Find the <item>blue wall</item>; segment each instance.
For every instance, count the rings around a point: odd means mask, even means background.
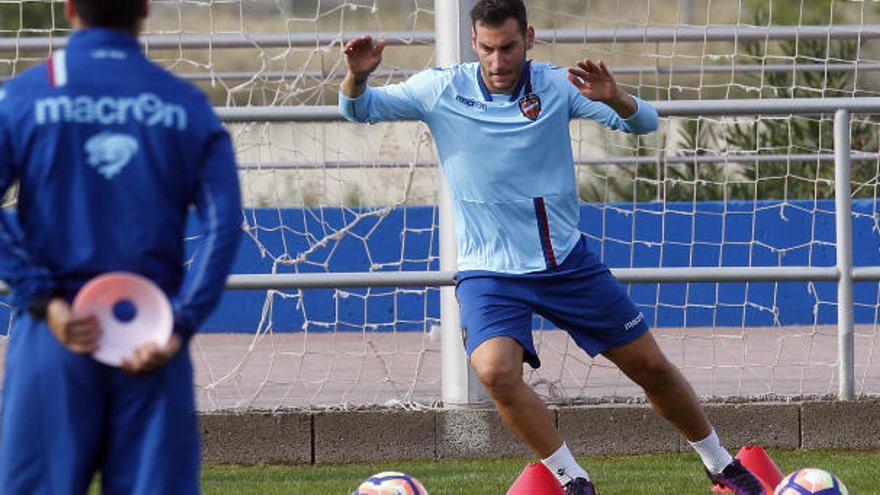
[[[833,201],[764,201],[645,204],[583,204],[581,228],[588,236],[592,249],[603,254],[605,262],[612,267],[761,266],[833,266],[835,261]],[[245,237],[234,268],[234,273],[272,273],[274,260],[295,259],[317,242],[348,226],[348,233],[315,249],[294,265],[277,263],[275,273],[308,273],[365,271],[381,264],[380,271],[438,270],[436,218],[434,207],[414,206],[392,210],[310,209],[257,209],[246,212],[252,237]],[[754,326],[834,323],[836,316],[836,285],[832,283],[746,283],[702,284],[632,285],[631,294],[653,326]],[[439,292],[435,289],[394,290],[390,289],[352,289],[342,298],[332,290],[313,290],[272,297],[272,331],[301,331],[307,319],[310,331],[362,331],[365,325],[372,331],[421,331],[439,319]],[[206,332],[234,331],[251,333],[257,329],[266,299],[266,292],[227,292],[219,308],[204,326]],[[880,265],[880,235],[873,219],[878,201],[854,201],[854,259],[857,266]],[[874,322],[878,284],[865,284],[856,287],[856,322]],[[199,245],[198,237],[186,244],[190,252]],[[198,224],[192,221],[191,233],[199,232]]]
[[[592,240],[591,248],[602,251],[606,263],[611,267],[764,266],[833,266],[835,262],[834,201],[793,201],[784,204],[778,201],[726,202],[673,203],[663,204],[640,204],[634,213],[632,205],[583,205],[581,228],[590,235],[605,241]],[[655,326],[752,326],[808,324],[827,324],[836,322],[836,283],[731,283],[721,284],[702,283],[696,284],[632,285],[632,297]],[[854,262],[858,266],[876,265],[880,260],[880,238],[872,217],[878,202],[865,200],[853,203]],[[856,322],[863,323],[875,321],[874,308],[877,304],[877,284],[857,284],[856,289]]]

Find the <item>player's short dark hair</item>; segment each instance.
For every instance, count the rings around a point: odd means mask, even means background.
[[[85,25],[91,27],[101,27],[121,29],[134,29],[144,16],[144,0],[72,0],[76,13]]]
[[[516,19],[520,29],[524,34],[527,30],[528,26],[526,8],[522,0],[478,0],[470,11],[470,15],[474,28],[479,21],[489,26],[496,27],[505,23],[508,19],[512,18]]]

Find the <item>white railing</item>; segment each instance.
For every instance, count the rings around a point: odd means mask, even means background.
[[[653,103],[663,117],[694,117],[835,114],[835,199],[837,262],[835,267],[767,267],[615,269],[614,274],[623,283],[766,281],[838,281],[839,397],[848,400],[854,396],[853,331],[853,282],[880,280],[880,268],[852,268],[851,200],[850,183],[852,160],[873,159],[877,157],[849,149],[850,115],[854,113],[880,113],[880,98],[824,98],[818,99],[661,101]],[[880,38],[880,25],[830,25],[826,26],[694,26],[594,29],[538,30],[538,43],[691,43],[784,40],[866,40]],[[448,254],[441,253],[446,271],[425,272],[258,275],[231,275],[227,287],[232,290],[311,288],[347,288],[369,286],[449,286],[453,284]],[[341,46],[347,40],[364,33],[319,33],[222,34],[210,35],[146,35],[141,40],[147,50],[310,48]],[[439,0],[436,22],[449,24],[435,31],[405,31],[368,34],[384,37],[389,45],[437,45],[440,65],[456,62],[456,52],[463,53],[459,41],[466,40],[459,27],[468,23],[463,14],[471,0]],[[293,107],[238,107],[217,109],[225,123],[260,122],[342,122],[336,107],[297,106]],[[790,65],[651,67],[633,67],[618,69],[618,73],[669,72],[697,73],[742,71],[879,70],[880,64],[850,64]],[[38,52],[64,47],[66,37],[0,38],[0,52]],[[644,162],[677,160],[718,161],[776,161],[780,155],[751,155],[708,157],[635,157],[602,159],[595,162],[611,163],[615,160]],[[808,159],[831,160],[829,155],[809,155]],[[188,76],[192,78],[215,78],[217,74]],[[448,398],[444,382],[444,402],[459,402]],[[459,336],[448,339],[460,348]],[[233,77],[248,77],[243,73]]]
[[[853,268],[852,259],[851,199],[850,186],[853,152],[850,148],[850,113],[876,113],[880,107],[880,98],[826,98],[819,99],[663,101],[654,103],[660,115],[666,117],[799,115],[834,114],[835,211],[836,223],[837,265],[833,267],[739,267],[647,268],[613,269],[614,275],[623,283],[802,281],[838,281],[837,295],[840,375],[839,399],[854,398],[853,327],[853,282],[880,281],[880,268]],[[229,278],[227,288],[233,290],[377,287],[382,286],[450,286],[454,284],[452,271],[424,271],[426,272],[233,275]],[[218,113],[225,122],[339,122],[344,121],[334,106],[322,107],[263,107],[219,108]]]
[[[858,281],[880,281],[880,269],[862,268],[854,269],[852,265],[851,195],[850,183],[853,158],[864,158],[861,153],[850,149],[850,114],[855,113],[877,113],[880,108],[880,98],[834,98],[812,99],[664,101],[653,103],[662,117],[806,115],[834,114],[835,211],[836,223],[837,265],[833,267],[719,267],[614,269],[614,274],[622,283],[797,281],[838,281],[838,321],[840,374],[839,398],[843,400],[854,398],[853,327],[853,282]],[[229,280],[229,289],[332,288],[374,286],[453,286],[453,273],[449,271],[429,272],[302,274],[280,275],[233,275]],[[335,107],[251,107],[218,109],[224,122],[343,122]],[[759,154],[748,159],[761,159]]]
[[[865,25],[791,26],[695,26],[580,29],[536,29],[536,42],[543,43],[583,44],[598,43],[657,43],[688,42],[692,43],[736,41],[803,40],[867,40],[880,38],[880,25],[869,24]],[[208,35],[196,34],[149,34],[142,37],[142,42],[147,50],[163,50],[269,48],[323,48],[342,45],[348,40],[366,34],[384,38],[389,46],[416,45],[434,45],[438,38],[433,31],[391,31],[387,32],[310,32],[270,33],[221,33]],[[2,37],[0,41],[0,52],[42,51],[64,47],[67,41],[66,37]]]
[[[662,117],[802,115],[834,114],[835,203],[837,263],[832,267],[739,267],[647,268],[613,269],[613,273],[622,283],[667,283],[787,281],[836,281],[838,285],[837,299],[839,347],[839,398],[843,400],[854,398],[853,283],[880,280],[880,268],[866,267],[854,268],[852,260],[851,197],[851,165],[853,158],[863,158],[859,152],[850,149],[850,117],[852,113],[877,113],[880,108],[880,98],[867,98],[835,98],[813,99],[666,101],[653,103]],[[454,284],[452,271],[424,271],[424,272],[234,275],[229,277],[227,288],[231,290],[338,288],[393,286],[450,286]],[[255,122],[343,122],[335,106],[322,107],[262,107],[220,108],[216,111],[226,123]],[[9,290],[1,285],[0,290]]]

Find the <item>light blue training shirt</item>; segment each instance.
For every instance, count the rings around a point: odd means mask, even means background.
[[[478,62],[420,72],[405,82],[381,87],[369,87],[356,99],[340,94],[339,110],[349,121],[372,123],[391,120],[419,120],[427,123],[435,140],[442,168],[452,199],[458,244],[458,271],[478,270],[515,274],[541,271],[561,264],[579,240],[579,209],[569,125],[570,119],[589,118],[609,128],[637,134],[651,133],[658,127],[658,114],[651,105],[637,98],[638,111],[624,120],[609,106],[583,96],[567,78],[568,70],[550,64],[527,61],[513,94],[490,94],[481,76]]]

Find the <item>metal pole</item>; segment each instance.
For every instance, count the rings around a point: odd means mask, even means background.
[[[642,156],[594,158],[575,160],[575,167],[620,166],[646,164],[714,164],[737,163],[753,164],[762,163],[819,162],[834,162],[836,157],[833,153],[773,154],[748,154],[732,153],[716,155]],[[318,161],[294,163],[276,162],[251,162],[238,164],[238,170],[313,170],[318,169],[341,170],[375,170],[420,168],[433,168],[437,166],[436,160],[417,160],[410,162],[395,160],[376,160],[363,162],[353,161]],[[880,157],[879,153],[853,151],[851,158],[853,162],[878,161]]]
[[[831,98],[797,98],[710,100],[690,100],[660,101],[652,102],[660,115],[664,117],[699,117],[724,115],[729,116],[790,115],[829,114],[843,108],[854,113],[876,113],[880,105],[880,97],[862,97],[858,98],[838,97]]]
[[[317,288],[349,289],[363,287],[441,287],[454,285],[453,271],[415,271],[411,272],[350,272],[283,274],[234,274],[227,277],[226,290],[247,291],[312,289]],[[704,267],[612,268],[612,273],[619,282],[632,284],[754,282],[766,281],[785,282],[817,281],[832,282],[839,281],[839,271],[837,267],[788,266],[784,267]],[[852,270],[855,281],[873,282],[880,281],[880,267],[863,267]],[[0,294],[7,294],[10,289],[5,283],[0,282]]]
[[[680,10],[679,21],[684,24],[689,25],[694,25],[694,0],[681,0],[680,5]]]
[[[835,174],[836,250],[837,267],[840,273],[838,284],[838,299],[837,303],[839,348],[839,400],[851,400],[855,397],[854,382],[854,303],[851,205],[850,112],[842,108],[835,113],[834,126]]]
[[[854,61],[850,63],[768,64],[731,64],[693,65],[616,66],[613,73],[618,76],[640,76],[644,74],[656,75],[715,74],[729,75],[734,74],[759,73],[848,72],[880,72],[880,64],[876,63]],[[288,70],[289,71],[234,71],[174,72],[177,76],[190,81],[210,81],[214,80],[237,81],[247,81],[253,79],[261,81],[273,81],[284,80],[292,83],[298,80],[316,81],[339,80],[345,76],[345,72]],[[377,70],[370,75],[373,81],[396,81],[408,78],[419,71],[412,69],[397,69],[395,70]],[[0,83],[6,82],[14,76],[8,75],[0,75]]]
[[[830,114],[840,109],[846,109],[852,113],[875,114],[880,106],[880,97],[835,97],[827,98],[757,99],[713,100],[690,100],[656,101],[650,102],[662,117],[757,116],[813,115]],[[229,123],[259,123],[272,122],[276,123],[297,122],[344,122],[344,118],[339,114],[336,106],[291,106],[267,107],[252,106],[254,107],[219,107],[214,109],[223,121]]]
[[[269,290],[326,288],[387,287],[441,287],[454,285],[453,271],[414,271],[410,272],[350,272],[287,274],[243,274],[231,275],[227,282],[227,290]],[[679,282],[694,283],[706,282],[711,283],[752,281],[839,281],[838,270],[834,267],[713,267],[641,268],[613,268],[612,273],[621,283],[675,283]],[[864,278],[880,280],[880,273],[861,273]],[[462,347],[459,339],[456,347]]]
[[[455,287],[441,287],[441,386],[443,403],[447,406],[464,405],[486,402],[486,394],[472,368],[468,365],[465,350],[462,342],[461,323],[458,304],[455,295]],[[436,65],[443,67],[474,59],[474,55],[470,47],[470,27],[469,12],[475,0],[438,0],[435,5],[435,30],[437,34],[435,50]],[[454,272],[457,267],[457,241],[454,228],[454,217],[448,189],[442,174],[438,174],[439,190],[440,270]]]
[[[715,42],[786,40],[826,40],[830,37],[836,40],[868,40],[880,38],[880,24],[813,26],[689,26],[667,27],[602,28],[585,31],[581,29],[536,29],[537,43],[576,44],[684,42],[696,43]],[[345,32],[234,33],[200,34],[146,34],[141,37],[141,42],[147,50],[170,50],[175,51],[210,48],[223,49],[319,48],[339,45],[364,34],[384,37],[388,45],[396,46],[415,45],[428,45],[448,35],[435,29],[434,31]],[[14,37],[2,36],[0,40],[0,52],[40,52],[66,47],[67,37]],[[447,1],[437,1],[438,8],[447,5]],[[471,5],[472,0],[461,0],[457,3]],[[440,23],[435,12],[435,28]],[[468,9],[461,9],[466,17]]]

